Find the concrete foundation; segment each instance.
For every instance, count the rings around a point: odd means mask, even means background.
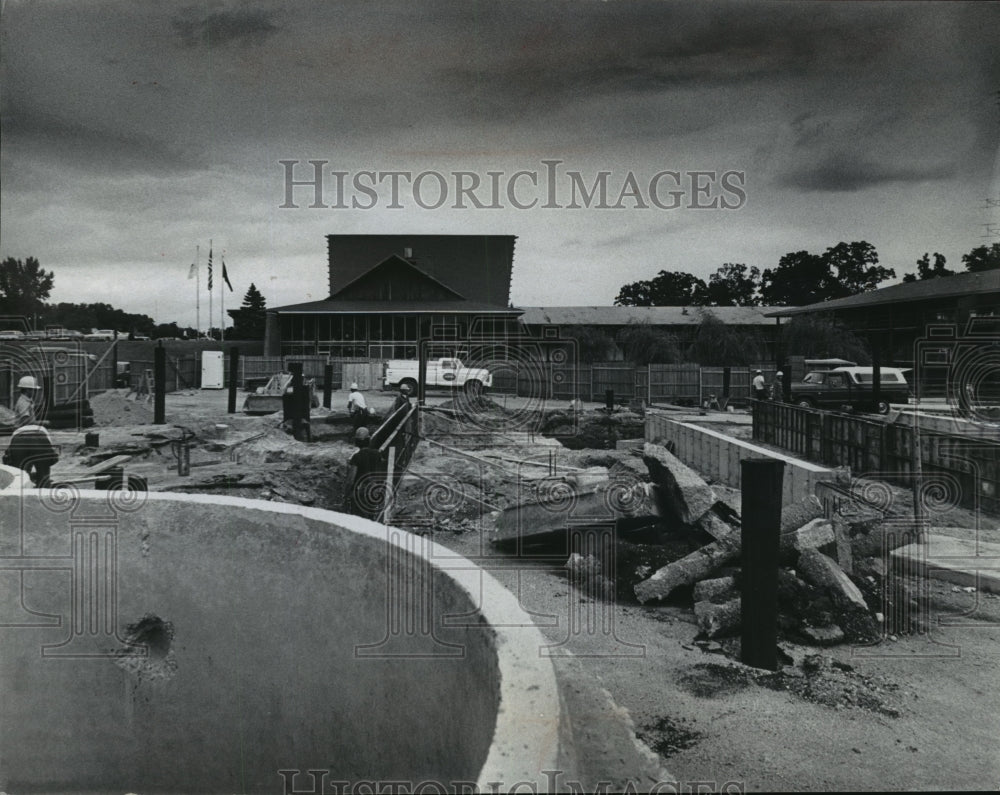
[[[645,441],[666,445],[672,443],[677,457],[704,477],[734,488],[741,487],[741,460],[745,458],[770,458],[784,461],[783,503],[787,504],[813,496],[816,483],[837,480],[837,474],[835,470],[788,456],[724,434],[689,423],[671,419],[666,415],[648,411],[645,420]]]
[[[487,789],[487,782],[532,782],[543,792],[547,780],[541,771],[566,767],[567,749],[559,750],[561,706],[551,663],[538,655],[545,641],[513,596],[474,564],[422,538],[350,516],[289,505],[197,495],[149,494],[132,503],[118,492],[29,491],[0,497],[0,790],[11,792],[233,792],[327,791],[336,781],[438,782],[452,792],[455,781]]]

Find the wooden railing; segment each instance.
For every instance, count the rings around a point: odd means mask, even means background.
[[[911,487],[917,471],[916,451],[919,443],[922,482],[919,487],[929,501],[996,513],[1000,510],[1000,439],[993,441],[969,435],[934,432],[914,427],[911,422],[890,422],[885,418],[866,417],[769,401],[752,401],[753,440],[778,447],[810,461],[828,466],[848,466],[855,477],[872,477]]]

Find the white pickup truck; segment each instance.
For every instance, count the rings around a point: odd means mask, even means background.
[[[427,360],[425,385],[429,387],[462,387],[471,392],[492,386],[492,375],[487,369],[467,367],[457,358],[442,358]],[[419,374],[419,362],[415,360],[391,360],[384,363],[384,388],[393,388],[406,383],[412,391],[416,391]]]

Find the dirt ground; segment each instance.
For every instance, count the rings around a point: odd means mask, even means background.
[[[562,406],[547,426],[524,419],[524,405],[484,406],[469,416],[443,396],[434,396],[424,416],[424,436],[403,482],[394,524],[431,534],[435,541],[479,563],[519,597],[522,607],[536,615],[564,688],[606,690],[617,707],[627,711],[638,737],[659,756],[659,763],[688,790],[828,790],[995,789],[1000,783],[1000,598],[933,580],[909,583],[930,597],[920,634],[892,636],[875,645],[818,648],[782,641],[787,664],[777,672],[762,672],[740,664],[736,639],[705,641],[698,636],[689,592],[646,606],[579,588],[566,574],[566,550],[516,558],[489,543],[498,513],[548,477],[604,468],[641,473],[643,468],[626,441],[641,436],[641,415],[610,424],[592,406],[579,415]],[[280,426],[280,418],[225,414],[226,393],[175,393],[167,396],[167,426],[152,426],[152,404],[133,402],[121,390],[92,398],[100,448],[85,448],[83,433],[57,432],[63,455],[53,474],[91,464],[122,450],[136,453],[126,470],[146,477],[151,490],[201,491],[339,509],[344,467],[352,451],[345,393],[334,393],[333,411],[313,410],[313,443],[296,442]],[[601,743],[621,721],[620,713],[597,709],[575,713],[585,744],[582,763],[595,787],[604,776],[614,790],[651,782]],[[1000,541],[1000,519],[962,512],[935,517],[934,524],[956,535],[977,524],[985,540]],[[174,448],[184,429],[193,434],[190,477],[177,476]],[[568,423],[586,430],[591,448],[570,450],[544,433],[559,434]],[[368,401],[379,412],[387,412],[394,395],[375,392]],[[717,486],[718,495],[738,509],[739,493]]]

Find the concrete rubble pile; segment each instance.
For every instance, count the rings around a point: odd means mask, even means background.
[[[650,604],[669,600],[675,604],[691,598],[698,627],[705,638],[713,639],[740,633],[741,619],[741,524],[739,514],[723,501],[703,478],[661,445],[645,442],[641,457],[646,469],[644,479],[634,466],[615,466],[603,481],[566,478],[560,497],[563,507],[572,504],[580,519],[542,499],[510,507],[497,517],[494,544],[566,542],[568,526],[572,531],[603,518],[615,540],[602,551],[591,547],[570,550],[566,567],[572,581],[587,584],[588,593],[615,595],[621,600]],[[841,642],[870,643],[883,637],[878,614],[878,589],[873,578],[850,577],[837,562],[838,540],[833,523],[824,517],[821,502],[813,497],[783,507],[780,543],[779,596],[779,630],[788,638],[816,645],[829,645]]]

